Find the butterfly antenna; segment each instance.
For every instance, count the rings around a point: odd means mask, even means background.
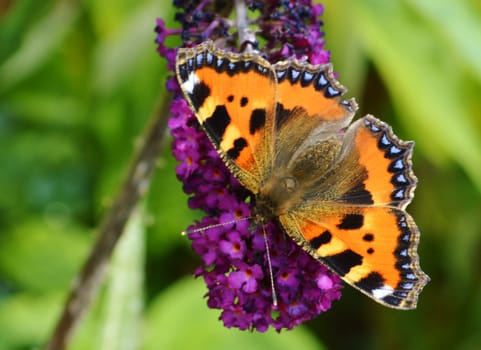
[[[181,235],[186,235],[192,233],[200,232],[209,229],[214,228],[231,224],[236,223],[242,221],[248,220],[252,217],[249,216],[249,217],[242,218],[229,221],[217,224],[209,225],[202,227],[190,230],[185,230],[181,232]]]
[[[270,281],[272,294],[272,303],[274,307],[278,307],[278,303],[276,291],[274,282],[272,264],[271,265],[270,251],[267,236],[265,229],[265,226],[262,226],[263,230],[263,234],[266,250],[267,259],[269,272]]]

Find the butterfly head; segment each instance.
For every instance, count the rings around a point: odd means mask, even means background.
[[[264,225],[276,218],[287,213],[292,206],[300,200],[299,193],[299,185],[298,181],[295,177],[286,175],[282,172],[280,172],[271,176],[266,183],[262,185],[256,197],[256,202],[253,210],[252,227],[256,228],[259,226]]]

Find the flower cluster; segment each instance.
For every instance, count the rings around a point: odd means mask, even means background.
[[[267,57],[270,62],[274,62],[288,58],[295,57],[301,59],[307,58],[311,64],[321,64],[329,61],[329,52],[324,49],[325,42],[323,39],[323,32],[320,31],[322,22],[319,18],[323,11],[323,6],[320,4],[314,5],[311,0],[301,0],[295,1],[285,0],[275,1],[251,0],[246,2],[248,2],[250,9],[260,10],[260,16],[255,20],[260,30],[259,35],[267,40],[263,51],[269,55]]]
[[[330,308],[332,301],[340,298],[340,279],[311,257],[298,246],[273,222],[254,232],[250,232],[248,219],[254,200],[250,201],[250,194],[231,174],[200,127],[187,103],[183,98],[174,76],[167,80],[167,88],[175,94],[170,110],[172,115],[168,124],[173,138],[172,151],[179,164],[176,169],[177,176],[183,183],[184,192],[191,195],[188,207],[205,211],[207,215],[202,221],[192,226],[188,230],[193,249],[203,260],[203,265],[197,268],[194,275],[202,276],[208,288],[207,303],[210,308],[223,309],[220,318],[227,327],[265,331],[271,326],[277,330],[290,329],[302,322],[313,318]],[[327,63],[329,55],[322,48],[324,44],[319,16],[322,11],[322,5],[313,6],[308,0],[289,1],[281,0],[262,1],[246,0],[248,7],[260,13],[254,22],[259,28],[259,36],[265,39],[266,44],[261,52],[272,61],[294,57],[308,59],[313,63]],[[183,1],[175,0],[173,4],[181,10],[176,14],[176,20],[182,24],[182,29],[177,30],[167,29],[161,19],[156,22],[158,52],[167,59],[169,69],[173,70],[175,65],[175,49],[166,48],[165,39],[167,35],[180,35],[187,48],[207,39],[225,44],[236,41],[232,36],[231,20],[227,20],[233,2],[197,0]],[[273,281],[278,299],[278,305],[274,306],[268,264],[267,245],[269,249],[273,275]]]

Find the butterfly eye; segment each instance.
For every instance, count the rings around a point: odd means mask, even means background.
[[[298,183],[296,179],[292,177],[286,177],[282,179],[282,185],[286,192],[290,193],[294,192],[298,185]]]

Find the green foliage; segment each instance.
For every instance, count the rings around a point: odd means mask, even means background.
[[[177,282],[167,289],[152,302],[146,314],[146,350],[154,350],[160,347],[174,350],[191,349],[195,348],[215,350],[230,349],[250,349],[254,350],[273,349],[284,350],[296,348],[308,350],[324,349],[315,338],[303,329],[299,328],[291,332],[279,334],[271,330],[265,333],[255,333],[243,332],[236,329],[228,329],[219,326],[218,312],[207,308],[199,301],[206,292],[205,286],[201,280],[195,280],[191,278],[185,278]]]
[[[481,6],[475,0],[448,2],[433,0],[325,0],[325,33],[336,72],[360,105],[360,114],[371,113],[393,125],[397,135],[416,142],[414,168],[420,183],[410,209],[421,230],[420,263],[432,280],[420,297],[418,309],[407,313],[380,307],[349,287],[334,308],[308,325],[292,332],[257,334],[224,329],[216,311],[209,310],[203,299],[202,283],[190,276],[199,260],[190,252],[189,243],[179,233],[199,215],[187,209],[187,199],[175,177],[175,162],[166,148],[141,211],[135,214],[114,255],[105,285],[72,341],[71,349],[239,348],[319,349],[323,343],[332,348],[407,349],[451,348],[470,349],[481,348],[481,280],[479,272],[481,241],[481,72]],[[48,339],[72,281],[88,253],[103,216],[117,192],[135,150],[136,140],[165,94],[163,85],[166,76],[165,63],[155,52],[153,27],[157,16],[171,22],[173,15],[169,1],[43,1],[19,0],[0,5],[0,350],[38,347]]]

